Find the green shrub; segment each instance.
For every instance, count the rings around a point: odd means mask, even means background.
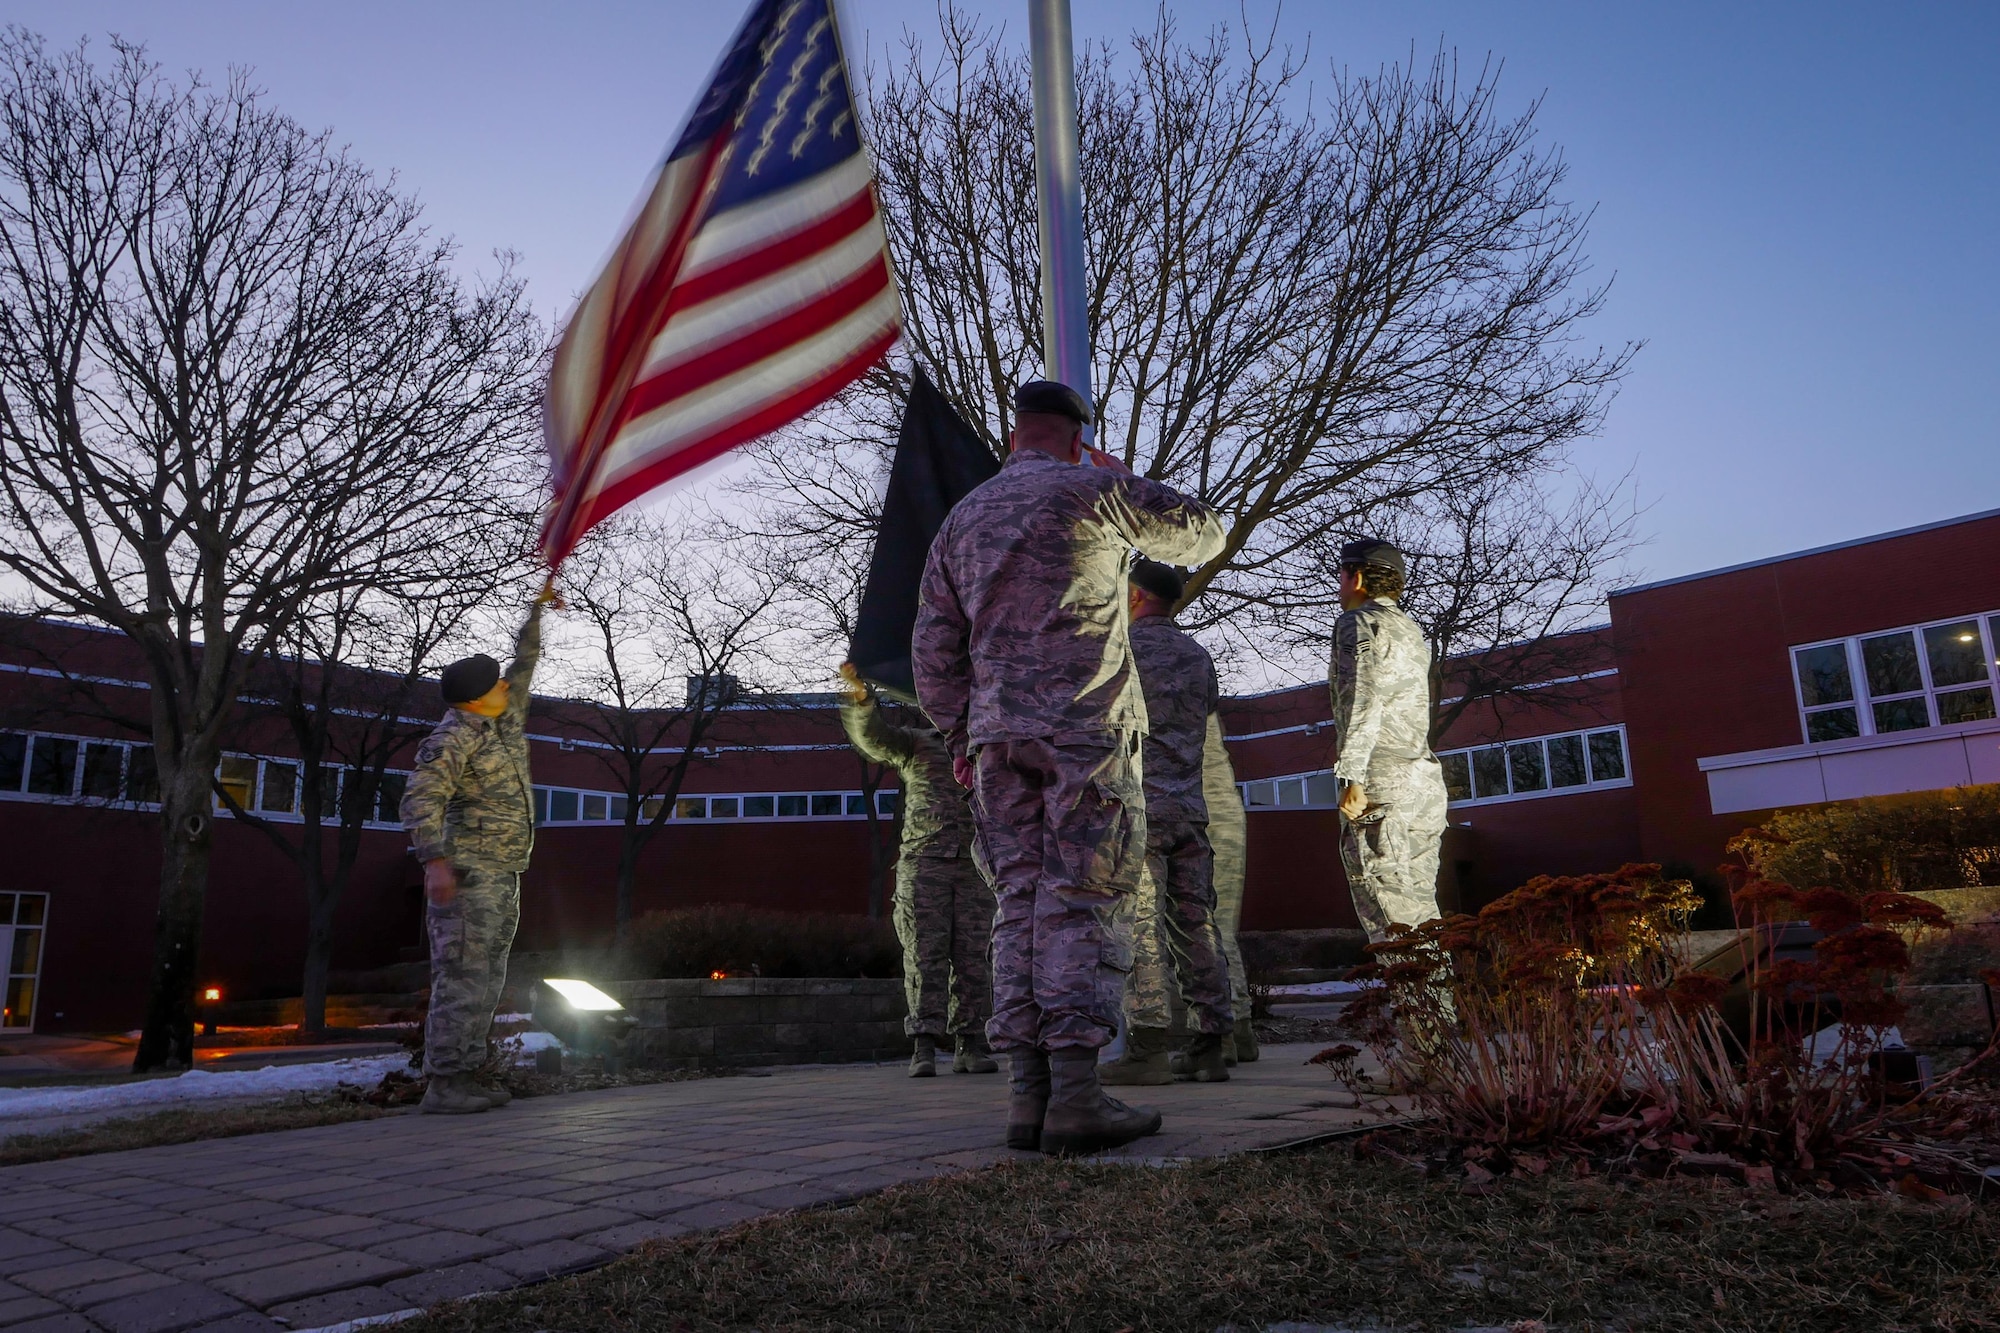
[[[1781,812],[1731,843],[1759,878],[1801,889],[1824,886],[1858,894],[1952,889],[2000,883],[2000,785],[1988,785],[1819,805]]]
[[[704,978],[716,974],[793,978],[900,977],[901,949],[890,923],[853,915],[792,913],[719,905],[649,913],[633,923],[618,966],[623,976],[639,978]]]

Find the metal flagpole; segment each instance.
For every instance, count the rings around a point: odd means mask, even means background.
[[[1094,409],[1087,310],[1078,142],[1078,121],[1069,0],[1029,0],[1038,224],[1041,259],[1041,291],[1045,377],[1075,388]]]

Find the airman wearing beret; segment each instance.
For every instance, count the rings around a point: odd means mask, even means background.
[[[419,747],[399,813],[424,870],[432,979],[425,1037],[425,1068],[429,1083],[420,1110],[431,1113],[480,1112],[511,1099],[503,1087],[477,1084],[472,1075],[484,1064],[492,1017],[498,1005],[518,919],[520,874],[529,863],[534,831],[533,793],[525,726],[532,678],[540,651],[540,614],[552,594],[546,592],[535,603],[517,637],[514,661],[503,677],[496,659],[482,653],[453,663],[440,675],[445,715]]]

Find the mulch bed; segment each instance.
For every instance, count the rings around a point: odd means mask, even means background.
[[[1966,1329],[2000,1327],[2000,1210],[1886,1194],[1864,1199],[1787,1196],[1713,1178],[1646,1181],[1552,1172],[1474,1192],[1347,1145],[1162,1168],[1042,1162],[1007,1166],[897,1188],[845,1208],[785,1215],[650,1247],[592,1273],[443,1308],[399,1327],[399,1333],[486,1333],[756,1330],[1256,1330],[1281,1321],[1345,1322],[1378,1328],[1708,1331]]]

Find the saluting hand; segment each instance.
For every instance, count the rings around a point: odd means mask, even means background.
[[[1113,455],[1089,445],[1084,445],[1084,452],[1094,466],[1126,475],[1132,475],[1131,470],[1124,462]]]

